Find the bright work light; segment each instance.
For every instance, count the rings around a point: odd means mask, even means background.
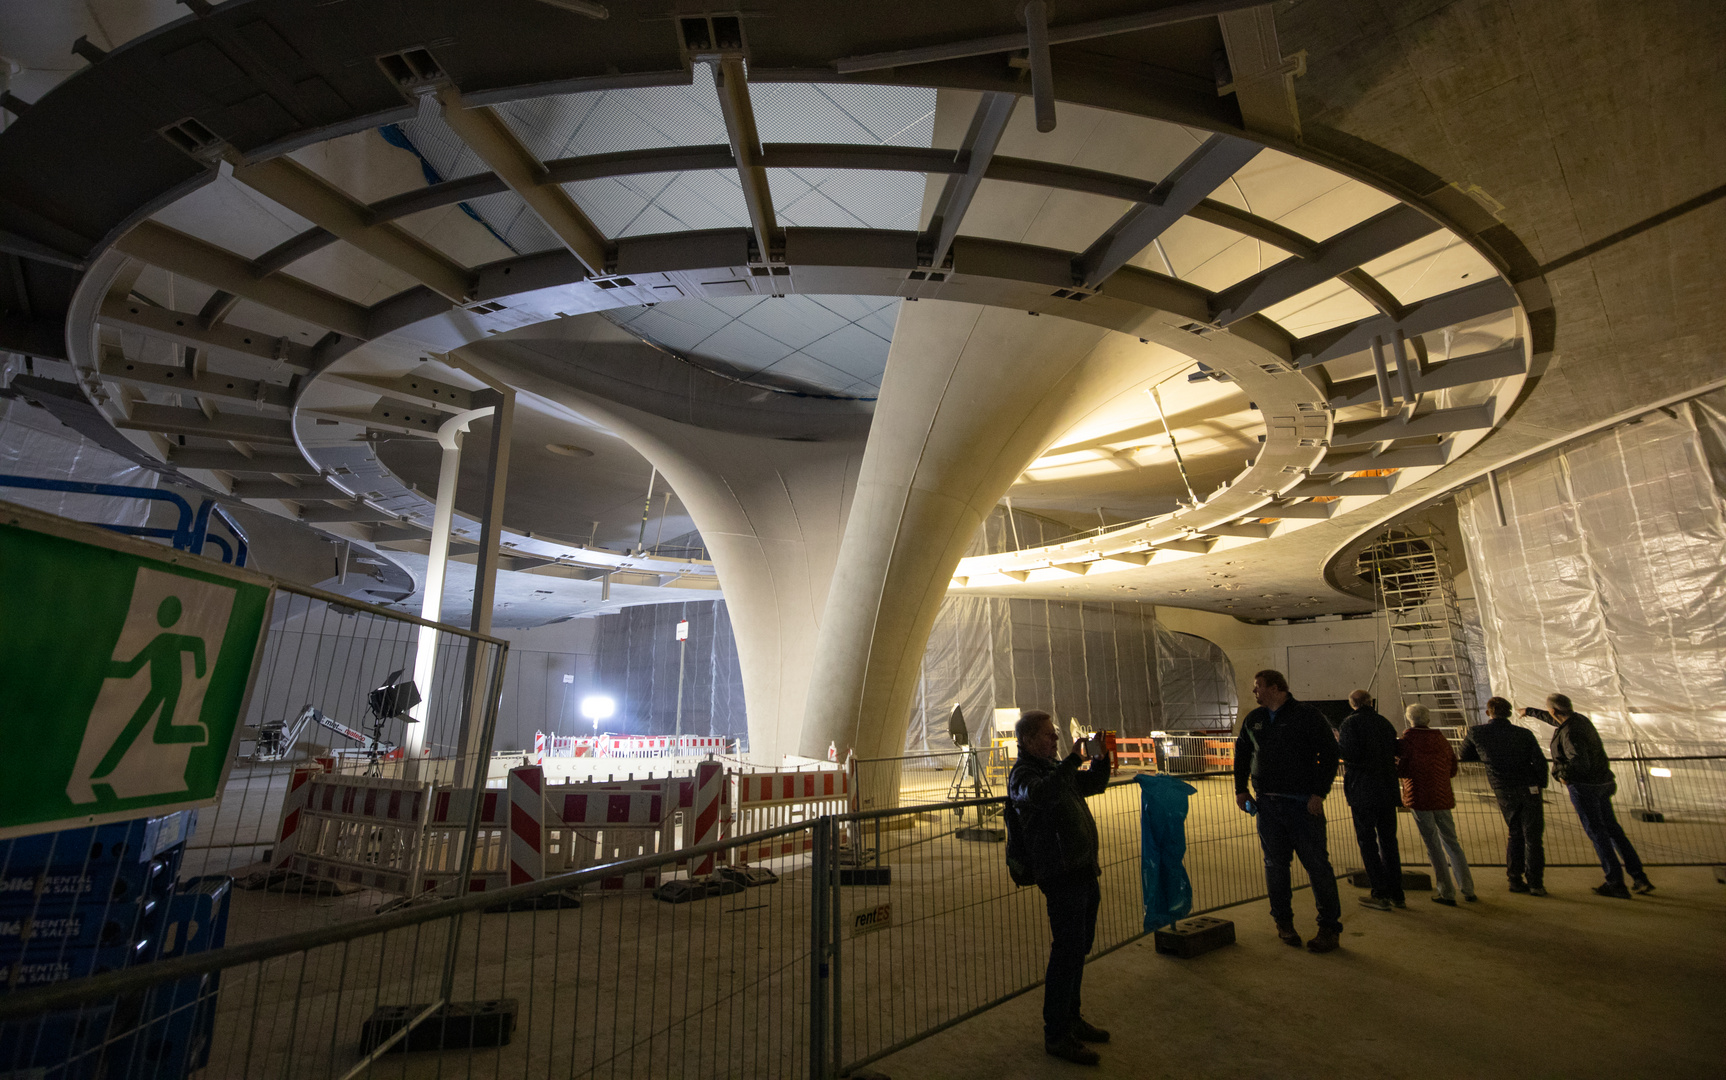
[[[615,700],[609,696],[599,695],[591,695],[583,698],[580,704],[581,715],[591,720],[596,730],[600,721],[609,719],[615,714],[616,708]]]

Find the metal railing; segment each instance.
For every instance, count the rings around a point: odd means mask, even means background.
[[[0,997],[0,1049],[54,1025],[84,1025],[64,1075],[141,1076],[148,1048],[201,1031],[201,1077],[830,1076],[845,1074],[1040,985],[1051,935],[1039,890],[1013,886],[989,829],[999,828],[998,798],[829,816],[491,891]],[[1619,762],[1621,820],[1651,866],[1726,861],[1726,758],[1703,756]],[[1232,773],[1190,774],[1186,862],[1197,914],[1260,899],[1266,890],[1254,821],[1234,806]],[[1139,880],[1139,791],[1123,776],[1089,802],[1099,830],[1103,900],[1092,959],[1140,938],[1145,931]],[[711,853],[737,865],[740,852],[791,851],[753,864],[778,879],[677,904],[643,891],[605,890],[604,882],[652,871],[676,888],[707,890],[674,864]],[[1457,779],[1459,830],[1470,857],[1483,867],[1501,860],[1503,823],[1472,766]],[[1553,865],[1591,865],[1594,858],[1571,813],[1549,794],[1548,848]],[[1340,875],[1349,868],[1356,844],[1340,790],[1326,803],[1332,861]],[[1655,791],[1665,821],[1639,820],[1631,768],[1667,769]],[[1405,866],[1421,866],[1424,853],[1409,821],[1403,829]],[[315,906],[323,900],[286,896],[274,904]],[[507,1042],[490,1029],[514,1024]]]

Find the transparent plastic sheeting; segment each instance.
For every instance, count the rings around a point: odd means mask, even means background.
[[[995,709],[1044,709],[1057,717],[1063,735],[1070,718],[1083,728],[1112,729],[1129,736],[1160,730],[1230,727],[1237,716],[1234,673],[1222,651],[1208,641],[1162,628],[1151,605],[1132,603],[1085,603],[981,597],[949,597],[943,604],[930,638],[906,736],[906,753],[952,752],[947,723],[954,705],[962,706],[973,740],[980,746],[989,742],[988,724]]]
[[[1489,486],[1477,483],[1458,495],[1460,517],[1480,607],[1492,687],[1519,707],[1539,704],[1554,690],[1571,696],[1577,710],[1593,718],[1613,752],[1679,753],[1726,744],[1726,490],[1726,391],[1716,391],[1533,459],[1498,474],[1506,525],[1499,526]]]
[[[16,398],[0,400],[0,473],[42,479],[63,480],[155,488],[156,474],[82,438],[44,411]],[[99,496],[0,486],[0,500],[92,524],[141,526],[147,524],[151,506],[148,500]]]

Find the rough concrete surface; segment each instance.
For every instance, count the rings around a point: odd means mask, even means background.
[[[1448,909],[1413,893],[1408,910],[1379,913],[1356,906],[1357,891],[1343,885],[1344,948],[1321,957],[1279,943],[1263,901],[1221,911],[1237,923],[1238,944],[1189,961],[1159,956],[1147,939],[1099,959],[1086,970],[1086,1016],[1114,1033],[1097,1070],[1048,1058],[1040,1046],[1040,989],[878,1062],[871,1068],[895,1080],[1086,1076],[1276,1078],[1515,1077],[1720,1077],[1721,977],[1726,967],[1726,890],[1706,867],[1651,870],[1659,890],[1628,902],[1597,898],[1587,890],[1599,880],[1595,870],[1568,869],[1549,871],[1549,898],[1510,895],[1497,880],[1481,880],[1481,903]],[[1310,892],[1296,895],[1297,923],[1304,935],[1313,932]]]

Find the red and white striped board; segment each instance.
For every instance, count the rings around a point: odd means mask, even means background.
[[[536,731],[535,738],[534,764],[540,766],[544,765],[546,753],[546,743],[547,739],[545,733]]]
[[[305,781],[305,801],[299,808],[300,827],[295,831],[295,842],[283,868],[311,877],[358,885],[398,894],[407,894],[416,878],[426,818],[430,807],[430,784],[391,778],[318,774]]]
[[[514,885],[539,880],[545,875],[544,840],[546,816],[545,787],[543,771],[538,765],[511,769],[508,780],[508,792],[510,801],[509,854],[509,884]]]
[[[698,764],[694,783],[684,782],[679,787],[689,792],[693,802],[693,819],[685,818],[691,825],[685,830],[684,847],[695,847],[718,840],[721,835],[722,809],[728,786],[724,782],[724,768],[719,762],[708,760]],[[710,853],[697,858],[691,868],[691,873],[698,876],[712,873],[715,866],[715,855]]]
[[[304,809],[311,793],[310,781],[326,771],[322,764],[296,766],[292,771],[279,822],[277,842],[271,851],[270,866],[272,870],[286,869],[298,846]]]
[[[430,817],[426,829],[417,884],[422,892],[455,892],[462,842],[468,826],[472,795],[471,791],[440,787],[433,793]],[[508,846],[505,833],[509,823],[510,802],[507,790],[486,790],[480,797],[478,837],[466,892],[494,891],[509,885],[507,861]]]

